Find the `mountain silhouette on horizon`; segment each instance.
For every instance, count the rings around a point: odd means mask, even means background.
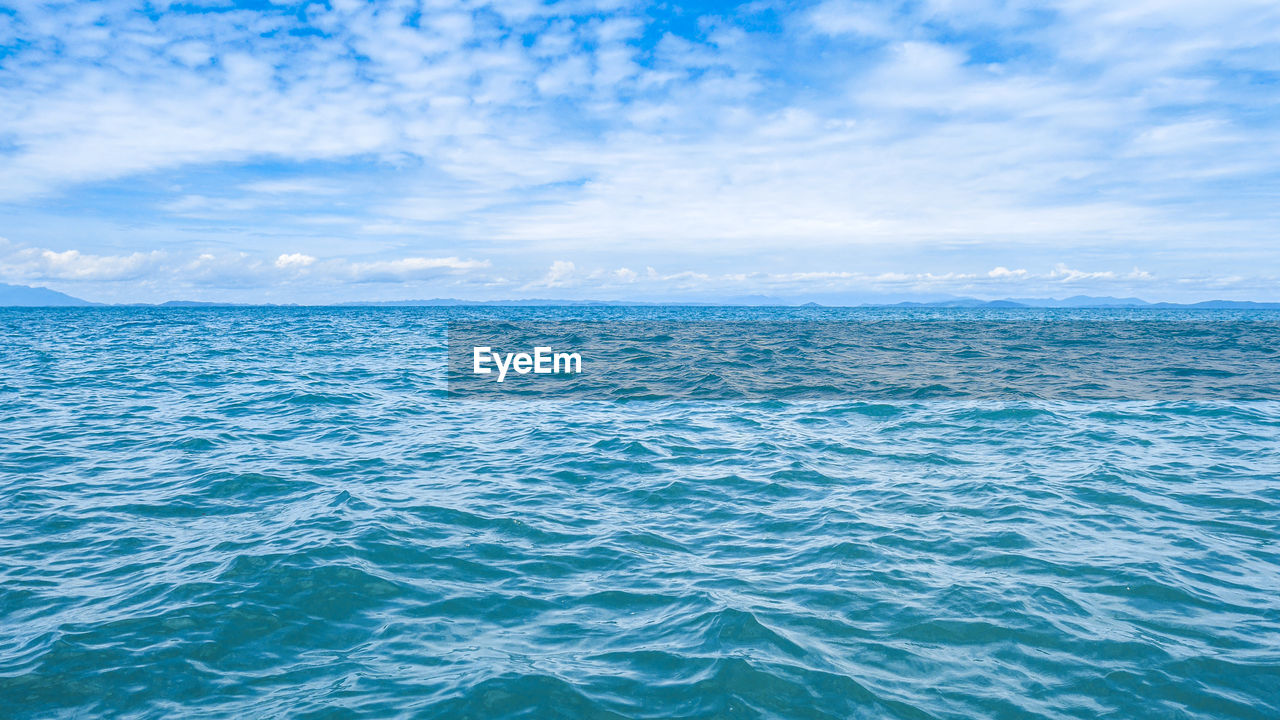
[[[732,306],[851,307],[942,308],[1115,308],[1151,309],[1170,308],[1231,309],[1280,309],[1280,302],[1210,300],[1191,303],[1149,302],[1138,298],[1078,295],[1065,298],[1010,298],[987,300],[968,297],[948,297],[944,299],[875,302],[839,296],[784,298],[761,295],[745,295],[695,300],[687,299],[657,300],[594,300],[534,298],[486,300],[447,298],[339,302],[318,304],[318,306],[342,307],[521,306]],[[158,303],[128,303],[108,304],[92,302],[47,288],[0,283],[0,307],[127,307],[131,306],[181,308],[253,306],[282,306],[277,304],[208,301],[174,300]]]
[[[42,287],[33,287],[0,283],[0,306],[21,307],[78,307],[93,306],[97,304],[63,293]]]

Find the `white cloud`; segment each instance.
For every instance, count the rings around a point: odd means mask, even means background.
[[[857,35],[873,38],[892,37],[895,33],[887,6],[863,2],[851,2],[847,0],[828,0],[811,9],[807,16],[807,20],[815,31],[835,36],[847,34]]]
[[[1003,266],[998,266],[988,272],[987,276],[994,279],[998,278],[1002,279],[1025,278],[1029,273],[1024,269],[1011,270]]]
[[[575,264],[569,261],[555,260],[551,265],[546,274],[538,285],[546,287],[562,287],[568,284],[575,274]]]
[[[21,248],[10,252],[7,256],[0,258],[0,274],[19,281],[40,281],[55,280],[78,281],[107,281],[134,280],[146,274],[163,259],[164,253],[156,250],[148,253],[136,252],[126,255],[102,255],[86,254],[76,250],[57,251],[38,248]]]
[[[336,187],[329,181],[318,179],[294,178],[296,179],[259,181],[245,184],[241,188],[247,192],[257,194],[280,195],[313,195],[326,196],[337,195],[342,192],[340,188]]]
[[[277,268],[286,269],[302,269],[310,266],[317,260],[314,257],[300,253],[291,253],[278,256],[274,263]]]
[[[22,283],[40,281],[71,281],[79,283],[135,283],[144,277],[149,283],[174,287],[259,288],[285,282],[338,286],[346,283],[413,282],[478,271],[491,266],[487,260],[416,256],[376,260],[355,260],[339,258],[324,260],[299,252],[281,254],[272,259],[244,252],[221,253],[205,252],[184,256],[174,256],[159,251],[114,255],[93,255],[74,250],[53,251],[48,249],[16,246],[0,239],[0,280]]]
[[[213,198],[195,194],[183,196],[161,205],[165,212],[184,217],[197,217],[218,218],[259,208],[263,204],[258,200],[250,197],[220,198]]]
[[[465,260],[454,257],[429,258],[425,257],[408,257],[400,259],[349,263],[344,262],[335,264],[334,268],[352,282],[366,283],[377,282],[400,282],[425,279],[448,273],[462,272],[488,267],[490,263],[486,260]]]
[[[1072,283],[1087,280],[1110,280],[1116,278],[1116,273],[1109,271],[1104,271],[1086,272],[1070,268],[1060,262],[1049,274],[1049,278],[1065,283]]]

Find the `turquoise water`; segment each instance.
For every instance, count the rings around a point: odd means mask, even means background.
[[[162,717],[737,718],[1280,718],[1280,314],[1155,311],[633,310],[493,310],[485,317],[682,321],[811,319],[872,323],[897,338],[887,352],[952,340],[976,327],[1031,333],[1004,348],[1046,378],[1011,395],[966,393],[978,374],[1002,373],[1010,360],[978,344],[956,353],[966,369],[896,391],[890,375],[872,396],[700,401],[681,394],[639,400],[449,398],[443,367],[445,321],[485,314],[463,309],[0,309],[0,712],[14,718]],[[1064,360],[1084,351],[1108,375],[1142,376],[1140,384],[1056,386]],[[1091,387],[1111,388],[1113,396],[1079,397]]]

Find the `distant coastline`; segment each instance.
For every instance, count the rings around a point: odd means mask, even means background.
[[[174,300],[157,303],[97,303],[47,288],[5,284],[0,283],[0,307],[150,307],[187,308],[210,307],[445,307],[464,306],[485,307],[658,307],[662,306],[753,307],[874,307],[897,308],[970,308],[1015,309],[1019,308],[1062,309],[1110,308],[1117,309],[1280,309],[1280,302],[1225,300],[1216,299],[1191,303],[1151,302],[1136,298],[1078,295],[1065,298],[1009,298],[988,300],[968,297],[959,297],[930,301],[843,302],[836,299],[828,302],[757,295],[730,297],[699,301],[675,300],[664,301],[582,300],[542,298],[487,300],[470,300],[451,298],[337,302],[333,303],[247,303]]]

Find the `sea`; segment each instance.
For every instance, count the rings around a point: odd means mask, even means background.
[[[612,307],[109,307],[0,310],[0,718],[1280,718],[1280,312],[1231,310]],[[615,330],[615,365],[591,377],[590,346],[583,357],[592,392],[521,382],[460,393],[449,373],[450,328],[466,324],[558,333],[559,345],[592,344],[564,323]],[[653,363],[674,342],[682,362]]]

